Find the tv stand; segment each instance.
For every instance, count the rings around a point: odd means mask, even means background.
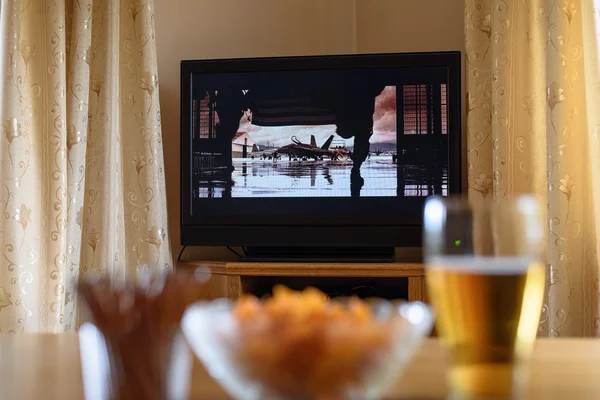
[[[243,262],[324,262],[347,263],[390,263],[394,261],[394,255],[395,251],[394,247],[247,247],[244,257],[239,260]]]
[[[219,298],[239,299],[241,295],[248,294],[260,297],[271,294],[275,285],[281,284],[296,290],[311,286],[318,288],[331,297],[339,296],[380,297],[388,299],[402,299],[413,301],[429,302],[425,279],[423,263],[372,263],[338,263],[328,262],[324,263],[280,262],[247,262],[201,261],[178,261],[177,269],[193,270],[197,277],[204,277],[206,284],[198,295],[205,300],[211,300]]]

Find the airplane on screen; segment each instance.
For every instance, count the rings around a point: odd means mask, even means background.
[[[318,159],[317,158],[327,157],[332,160],[335,160],[349,156],[349,153],[343,149],[329,149],[334,138],[332,134],[321,147],[317,146],[315,136],[311,134],[311,143],[309,144],[302,143],[296,136],[292,136],[291,141],[294,143],[280,147],[274,151],[279,154],[285,154],[291,157],[298,158],[304,158],[302,157]]]

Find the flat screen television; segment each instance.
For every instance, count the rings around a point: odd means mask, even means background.
[[[426,197],[433,194],[444,195],[461,192],[461,109],[460,52],[315,56],[181,61],[181,244],[201,246],[243,246],[255,254],[275,254],[303,249],[321,253],[384,252],[395,247],[419,246],[421,242],[422,211]]]

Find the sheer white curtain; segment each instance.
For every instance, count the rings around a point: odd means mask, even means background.
[[[57,332],[76,329],[79,319],[78,302],[74,284],[82,272],[108,273],[113,279],[123,279],[141,267],[160,271],[171,269],[171,258],[168,234],[153,12],[153,0],[2,0],[0,30],[1,35],[0,74],[0,213],[0,332],[48,331]]]
[[[534,192],[547,207],[547,291],[539,335],[556,337],[575,336],[598,336],[600,332],[600,288],[598,259],[600,219],[600,74],[599,64],[600,0],[467,0],[465,4],[466,64],[469,195],[475,201],[493,201],[522,192]]]

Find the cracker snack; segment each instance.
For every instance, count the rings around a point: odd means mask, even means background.
[[[251,296],[241,298],[234,309],[233,315],[239,329],[236,342],[233,348],[237,363],[248,377],[260,382],[275,395],[290,398],[338,398],[353,387],[361,387],[367,371],[391,349],[395,330],[401,321],[395,319],[377,320],[366,301],[356,298],[351,298],[344,301],[329,300],[325,294],[314,288],[308,288],[300,292],[293,291],[283,286],[275,286],[273,296],[263,301]]]

